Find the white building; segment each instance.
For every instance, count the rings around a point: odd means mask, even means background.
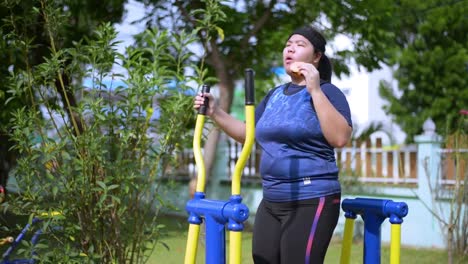
[[[350,67],[350,76],[339,79],[335,77],[331,81],[344,92],[348,100],[350,107],[355,128],[359,131],[366,127],[370,124],[376,122],[382,123],[384,130],[393,136],[394,142],[384,142],[388,138],[387,134],[383,136],[384,144],[400,144],[404,142],[406,135],[397,124],[393,122],[392,117],[388,115],[383,111],[383,107],[387,102],[379,96],[379,87],[380,81],[384,81],[392,85],[393,89],[396,90],[396,81],[392,78],[393,73],[389,67],[386,66],[381,69],[373,72],[359,71],[357,67]],[[382,136],[379,132],[375,136]]]

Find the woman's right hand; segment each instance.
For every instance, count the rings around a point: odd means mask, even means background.
[[[236,119],[224,111],[219,105],[212,94],[208,93],[200,93],[195,96],[194,101],[194,109],[198,111],[202,105],[204,105],[205,100],[209,100],[205,115],[210,117],[211,120],[222,130],[228,135],[237,141],[243,143],[245,140],[246,135],[246,131],[245,122]]]
[[[198,110],[204,103],[206,98],[207,99],[209,100],[208,106],[206,110],[206,115],[211,117],[215,111],[216,109],[215,110],[216,105],[215,100],[213,95],[209,93],[203,93],[205,94],[200,93],[196,95],[194,99],[194,107],[198,112]]]

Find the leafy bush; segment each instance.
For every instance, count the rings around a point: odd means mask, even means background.
[[[8,81],[11,98],[18,96],[29,97],[32,105],[23,107],[14,112],[12,138],[19,157],[14,173],[17,180],[18,193],[1,206],[6,210],[23,215],[37,216],[59,212],[59,216],[48,218],[41,223],[44,230],[50,230],[50,226],[60,226],[60,232],[52,232],[36,246],[40,253],[36,257],[45,262],[58,263],[82,262],[113,263],[141,263],[146,261],[160,234],[157,218],[161,209],[170,205],[158,191],[158,178],[163,177],[167,167],[171,165],[175,153],[188,144],[195,113],[192,109],[192,91],[206,81],[210,81],[203,66],[199,67],[190,61],[193,55],[187,47],[196,39],[196,33],[178,32],[174,34],[164,31],[148,30],[140,35],[140,48],[128,47],[124,54],[117,51],[116,32],[110,24],[104,24],[96,32],[95,37],[76,43],[73,48],[57,50],[51,45],[52,55],[40,64],[21,71],[12,71]],[[48,27],[52,43],[55,35],[54,27]],[[88,88],[83,83],[84,79],[91,80]],[[28,254],[28,249],[18,252]],[[76,97],[77,104],[70,103]]]

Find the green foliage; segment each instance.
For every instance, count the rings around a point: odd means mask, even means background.
[[[26,71],[43,62],[45,58],[49,58],[52,51],[71,47],[85,37],[90,35],[102,21],[114,23],[120,21],[123,14],[125,0],[105,0],[97,2],[93,0],[65,0],[61,1],[47,0],[0,0],[0,42],[0,79],[5,80],[12,72],[16,74],[22,71]],[[5,185],[11,168],[15,166],[17,152],[12,151],[12,143],[8,134],[11,129],[9,122],[14,112],[19,108],[26,105],[34,107],[33,99],[34,93],[11,96],[7,82],[0,82],[0,160],[5,161],[0,163],[0,184]],[[76,106],[74,95],[68,90],[69,105]],[[58,96],[54,102],[58,102],[66,97]],[[63,79],[65,84],[71,80]],[[53,16],[47,15],[54,12]],[[18,75],[18,79],[24,78]]]
[[[384,30],[376,30],[387,24],[387,19],[392,17],[391,9],[382,14],[380,10],[387,8],[389,0],[370,5],[361,1],[317,1],[313,0],[285,1],[175,1],[175,8],[169,8],[170,2],[158,0],[143,1],[151,10],[145,20],[149,26],[155,26],[159,28],[168,28],[176,32],[182,29],[194,29],[194,21],[211,19],[208,17],[203,17],[193,10],[208,9],[213,2],[218,2],[219,9],[225,14],[218,24],[222,31],[222,35],[217,28],[207,32],[199,32],[201,41],[200,45],[208,55],[206,62],[211,75],[216,75],[223,82],[220,86],[221,98],[228,98],[230,104],[235,86],[234,81],[243,79],[245,68],[254,68],[258,94],[257,98],[261,99],[267,90],[271,89],[275,79],[273,67],[282,66],[282,53],[286,40],[294,29],[303,26],[313,24],[322,30],[329,42],[338,34],[345,34],[356,39],[355,45],[358,49],[354,52],[351,46],[339,51],[334,50],[332,58],[335,74],[340,75],[349,73],[348,62],[354,56],[361,65],[370,70],[380,67],[378,63],[384,61],[388,55],[388,46],[384,41],[379,42],[384,35],[386,40],[393,40],[395,34]],[[363,21],[369,17],[374,25]],[[173,23],[168,23],[168,18],[174,18]],[[323,23],[325,18],[330,24]],[[210,37],[210,41],[202,39]],[[333,51],[329,48],[327,54]],[[226,76],[226,80],[221,79]]]
[[[425,120],[432,118],[436,124],[437,132],[445,135],[454,131],[458,111],[465,107],[468,100],[467,79],[468,46],[467,31],[468,20],[466,15],[468,2],[464,0],[443,1],[439,0],[425,1],[402,1],[378,0],[371,3],[367,1],[341,1],[331,5],[329,9],[324,9],[333,25],[337,26],[335,30],[341,32],[353,38],[357,49],[350,54],[359,64],[368,65],[377,69],[380,62],[394,67],[395,71],[394,77],[398,82],[398,90],[394,92],[389,84],[381,83],[380,88],[380,95],[389,102],[384,109],[402,129],[407,135],[407,141],[412,142],[415,135],[420,134]],[[330,12],[341,13],[342,17],[330,15]]]
[[[208,55],[207,63],[210,70],[218,76],[229,76],[231,81],[241,79],[245,68],[255,69],[259,99],[264,94],[264,90],[271,89],[273,77],[272,67],[282,65],[281,54],[285,41],[294,28],[305,25],[312,24],[321,29],[330,42],[338,33],[347,36],[351,41],[351,45],[340,50],[334,49],[331,57],[335,72],[338,76],[349,73],[348,64],[352,59],[368,71],[378,69],[384,64],[396,67],[395,77],[399,83],[399,90],[395,93],[387,88],[381,88],[382,95],[389,103],[385,110],[402,128],[408,134],[407,139],[413,141],[413,136],[421,132],[423,122],[430,116],[435,122],[439,133],[443,134],[447,131],[453,131],[454,117],[461,108],[466,107],[467,96],[467,27],[468,23],[466,14],[467,0],[444,1],[440,0],[408,0],[396,2],[392,0],[360,1],[353,0],[333,1],[297,0],[299,1],[220,1],[221,10],[227,15],[220,25],[224,38],[218,36],[215,43],[206,41],[203,46]],[[167,28],[167,17],[176,17],[176,23],[171,24],[171,29],[175,31],[185,28],[193,28],[192,21],[201,17],[189,15],[191,10],[204,8],[207,1],[176,1],[176,9],[168,9],[164,1],[151,0],[142,2],[155,9],[148,16],[158,27]],[[230,104],[235,85],[226,81],[221,86],[221,98],[228,98]]]
[[[399,19],[399,25],[406,38],[402,38],[404,46],[395,55],[391,60],[396,66],[395,77],[398,82],[398,91],[394,92],[389,86],[382,83],[380,87],[380,93],[390,104],[383,110],[392,115],[396,121],[408,135],[407,139],[412,142],[413,136],[422,132],[422,125],[426,119],[431,118],[435,122],[438,133],[444,135],[452,134],[456,127],[457,117],[460,110],[466,107],[468,100],[468,77],[468,34],[467,1],[453,1],[449,4],[445,1],[436,0],[432,1],[414,1],[402,2],[396,14]]]
[[[173,163],[176,152],[184,147],[191,138],[191,125],[195,117],[191,93],[192,89],[209,80],[205,69],[191,62],[192,52],[185,46],[195,41],[196,34],[180,32],[176,35],[163,30],[151,29],[141,34],[141,47],[135,48],[127,47],[125,54],[117,52],[116,32],[109,23],[100,26],[92,36],[76,42],[73,47],[59,49],[54,45],[60,25],[67,16],[58,15],[56,7],[41,7],[36,10],[56,26],[45,26],[51,41],[51,53],[43,58],[42,62],[27,67],[10,70],[6,79],[8,104],[26,98],[32,107],[22,106],[11,112],[11,138],[14,143],[13,149],[19,156],[14,173],[17,183],[18,194],[2,205],[3,209],[22,215],[39,216],[45,213],[60,212],[59,216],[45,219],[42,223],[44,230],[50,231],[49,226],[60,226],[62,231],[45,236],[37,247],[41,261],[48,263],[71,263],[76,262],[99,263],[141,263],[146,261],[160,235],[157,218],[160,211],[171,206],[159,190],[159,180]],[[12,33],[11,39],[21,43],[24,36]],[[27,255],[32,245],[25,245],[26,249],[18,251]],[[92,81],[88,88],[82,84],[84,78]],[[213,27],[213,19],[200,27]],[[31,50],[22,49],[25,55]]]

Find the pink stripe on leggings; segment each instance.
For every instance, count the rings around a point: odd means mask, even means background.
[[[311,230],[309,236],[307,246],[306,254],[305,258],[305,262],[306,264],[310,263],[310,255],[313,243],[314,237],[318,222],[319,219],[323,209],[325,201],[325,197],[320,197],[320,199],[318,207],[316,212]]]

